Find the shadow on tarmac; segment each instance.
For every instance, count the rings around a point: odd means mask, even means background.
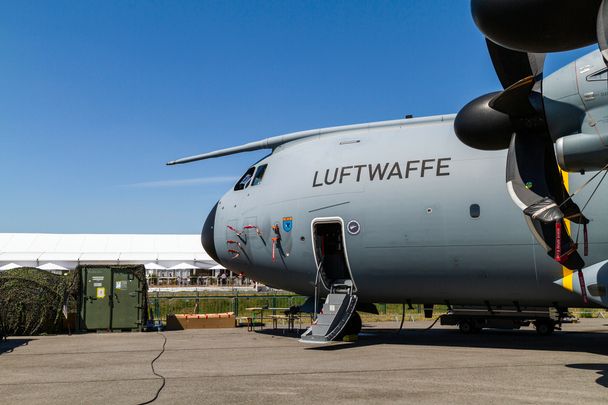
[[[602,333],[567,331],[557,331],[549,336],[540,336],[532,329],[510,330],[484,330],[480,333],[472,334],[462,334],[456,329],[404,329],[399,335],[396,330],[384,329],[363,329],[356,343],[340,343],[328,345],[309,347],[310,350],[332,351],[345,349],[354,345],[359,346],[365,346],[383,344],[453,347],[463,347],[526,350],[543,350],[573,352],[584,352],[608,356],[607,333]]]
[[[316,345],[305,348],[306,350],[321,351],[338,351],[356,347],[379,345],[430,346],[443,347],[455,347],[526,350],[541,350],[571,352],[585,352],[599,355],[608,356],[608,334],[589,331],[557,331],[549,336],[539,336],[534,329],[508,330],[484,330],[480,333],[474,334],[462,334],[456,329],[403,329],[400,334],[394,329],[368,329],[364,327],[356,342],[337,342],[325,345]],[[567,368],[596,371],[600,376],[595,383],[608,388],[608,363],[586,363],[584,364],[565,364]],[[300,334],[292,332],[283,332],[280,328],[255,331],[260,334],[290,337],[299,339]]]
[[[403,329],[400,333],[395,329],[365,328],[365,324],[356,342],[337,342],[325,345],[311,345],[307,350],[336,351],[347,349],[354,346],[366,346],[386,344],[398,345],[456,347],[464,347],[527,350],[543,350],[573,352],[584,352],[608,356],[608,333],[596,333],[592,331],[556,331],[550,336],[539,336],[534,329],[507,330],[487,329],[475,334],[463,334],[457,329]],[[269,328],[255,331],[257,333],[268,335],[291,337],[299,339],[301,334],[305,329],[299,331],[289,331]]]
[[[12,353],[15,348],[28,345],[30,341],[34,340],[36,339],[22,338],[10,338],[0,342],[0,355],[7,353]]]
[[[577,369],[586,370],[590,370],[595,371],[601,376],[597,378],[596,383],[603,386],[608,388],[608,364],[596,363],[586,363],[582,364],[569,364],[565,366],[567,367]]]

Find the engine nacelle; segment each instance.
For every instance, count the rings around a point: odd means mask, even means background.
[[[496,43],[510,49],[538,53],[565,51],[582,47],[597,42],[596,25],[598,10],[602,0],[471,0],[471,11],[476,25],[485,36]]]
[[[608,94],[606,90],[608,83],[608,71],[599,51],[594,51],[567,65],[543,80],[543,102],[548,130],[556,145],[555,149],[558,162],[562,169],[570,172],[599,170],[608,163]]]
[[[598,134],[576,134],[563,137],[557,140],[555,149],[558,162],[560,167],[564,170],[569,172],[588,171],[600,170],[608,164],[608,145],[604,144]]]
[[[458,113],[454,122],[454,129],[456,134],[460,141],[470,147],[482,150],[498,150],[508,148],[513,132],[513,127],[510,119],[508,115],[495,110],[488,106],[488,102],[500,92],[495,92],[484,95],[473,100],[464,106]]]

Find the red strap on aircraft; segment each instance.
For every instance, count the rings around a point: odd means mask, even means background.
[[[276,239],[279,240],[281,239],[281,236],[279,226],[280,225],[276,224],[272,226],[272,229],[276,235],[277,236]]]
[[[272,238],[272,261],[275,262],[276,260],[275,252],[275,248],[277,240],[277,238]]]
[[[584,277],[582,270],[579,270],[578,272],[579,282],[581,289],[581,295],[585,304],[587,304],[589,303],[587,295],[586,287]]]
[[[242,232],[240,232],[236,229],[233,227],[229,225],[227,225],[227,228],[232,231],[236,233],[238,235],[242,234],[240,233]]]
[[[261,234],[261,232],[257,226],[253,225],[247,225],[242,228],[244,229],[255,229],[256,232],[259,237]]]
[[[234,240],[227,240],[226,243],[229,244],[237,244],[238,242]]]
[[[588,256],[588,240],[587,223],[583,224],[583,228],[584,244],[584,256]]]
[[[555,250],[554,258],[556,261],[561,262],[562,258],[561,253],[561,236],[562,226],[560,221],[556,221],[555,226],[555,245],[554,252]]]
[[[234,255],[232,258],[233,259],[234,259],[240,256],[240,252],[234,249],[228,249],[228,252]]]

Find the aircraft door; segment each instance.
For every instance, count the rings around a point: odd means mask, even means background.
[[[312,221],[313,249],[316,263],[319,268],[319,275],[324,285],[327,289],[331,289],[331,286],[337,284],[343,284],[349,280],[355,291],[354,282],[350,269],[345,241],[344,226],[341,218],[318,218]]]

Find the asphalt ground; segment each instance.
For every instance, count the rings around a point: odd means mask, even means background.
[[[365,403],[451,403],[474,404],[501,403],[608,404],[608,319],[582,319],[580,324],[565,325],[564,330],[548,337],[540,337],[531,329],[516,331],[484,331],[480,334],[462,335],[453,327],[436,327],[427,331],[422,330],[429,322],[406,323],[406,329],[397,336],[394,323],[378,324],[365,328],[357,343],[337,343],[321,346],[299,343],[296,335],[283,335],[281,330],[248,331],[244,328],[195,330],[166,332],[166,351],[155,364],[156,371],[166,377],[166,385],[155,403],[164,404],[250,404],[285,404],[308,403],[340,404]],[[156,333],[95,333],[82,335],[11,338],[0,345],[0,404],[59,404],[72,403],[95,404],[134,404],[152,399],[162,381],[151,372],[150,363],[162,349],[164,337]]]

